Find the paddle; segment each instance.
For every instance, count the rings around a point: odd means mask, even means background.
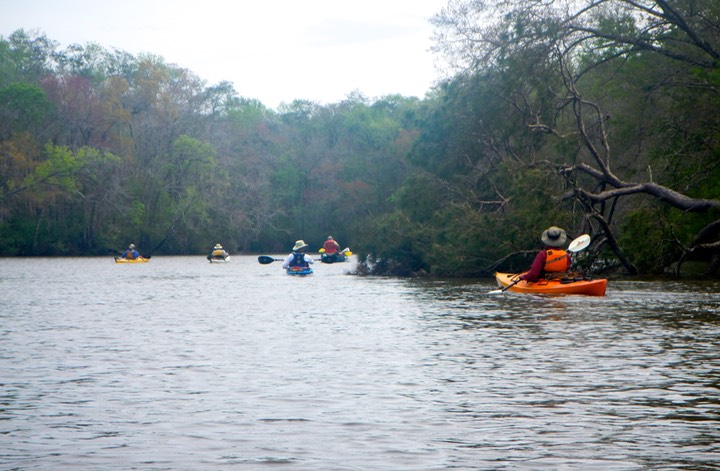
[[[346,248],[342,249],[344,250],[338,251],[349,257],[350,256],[353,254],[350,250],[350,249],[346,247]],[[322,254],[325,253],[325,249],[324,248],[320,248],[318,252]]]
[[[260,255],[262,256],[258,256],[258,262],[261,264],[270,264],[276,261],[284,261],[284,259],[277,258],[273,258],[273,257],[265,255]],[[312,259],[315,261],[320,261],[320,259]]]
[[[522,280],[519,276],[518,279],[517,279],[507,286],[501,289],[493,290],[487,293],[490,294],[498,294],[503,293],[508,290],[512,287],[514,286]]]
[[[274,262],[275,261],[282,261],[285,259],[279,259],[264,255],[260,255],[262,256],[258,256],[258,262],[261,264],[269,264]]]
[[[123,253],[126,251],[119,251],[115,249],[111,248],[107,248],[107,252],[112,252],[116,254],[114,258],[116,259],[123,258]],[[139,256],[145,259],[151,259],[152,255],[146,255],[142,254]]]
[[[589,246],[591,242],[591,238],[589,234],[584,234],[573,240],[569,245],[568,251],[575,253],[583,250]]]
[[[575,253],[581,251],[585,249],[590,245],[591,241],[591,237],[587,234],[583,234],[575,239],[569,244],[568,251]],[[507,286],[501,289],[493,290],[487,294],[498,294],[503,293],[511,288],[521,281],[523,280],[519,277],[517,279]]]

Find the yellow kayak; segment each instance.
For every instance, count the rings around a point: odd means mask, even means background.
[[[136,259],[129,259],[121,257],[116,257],[115,259],[115,263],[146,263],[150,261],[150,258],[146,258],[141,256],[142,257],[140,257]]]

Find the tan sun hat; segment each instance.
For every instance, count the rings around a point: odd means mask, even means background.
[[[547,246],[556,247],[560,247],[567,241],[567,236],[565,230],[555,226],[552,226],[544,231],[541,237],[541,241]]]
[[[308,243],[307,245],[303,240],[297,240],[292,250],[295,251],[299,250],[303,248],[308,247]]]
[[[216,244],[214,247],[214,249],[222,249],[222,246],[220,244]]]

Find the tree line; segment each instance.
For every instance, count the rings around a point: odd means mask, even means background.
[[[258,101],[241,97],[229,82],[208,85],[190,71],[165,62],[161,57],[106,50],[97,45],[74,45],[62,50],[43,34],[19,30],[0,41],[0,200],[0,253],[7,255],[104,254],[133,242],[147,252],[181,254],[202,253],[218,241],[234,251],[287,251],[295,239],[311,240],[319,249],[328,234],[349,242],[360,237],[363,221],[388,210],[389,197],[407,171],[404,157],[415,138],[419,99],[392,95],[373,102],[358,93],[352,93],[342,102],[324,106],[300,99],[272,111]]]
[[[652,2],[604,1],[583,5],[572,2],[484,2],[452,0],[434,19],[436,52],[456,66],[455,72],[422,98],[393,95],[370,100],[356,91],[341,102],[323,105],[299,99],[272,111],[256,100],[244,98],[227,82],[209,85],[191,72],[150,54],[135,55],[90,44],[60,48],[42,33],[18,30],[0,42],[0,255],[104,255],[133,242],[148,254],[205,254],[215,242],[244,253],[287,252],[297,238],[317,249],[329,234],[361,256],[361,273],[398,275],[487,276],[497,269],[524,270],[539,244],[539,234],[549,225],[563,226],[571,237],[589,232],[594,242],[581,261],[586,270],[631,273],[680,273],[689,261],[703,261],[709,274],[720,266],[720,119],[717,115],[720,47],[720,7],[709,1]]]

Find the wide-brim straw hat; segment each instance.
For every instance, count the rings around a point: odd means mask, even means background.
[[[556,226],[552,226],[543,232],[541,238],[542,242],[547,246],[556,247],[560,247],[567,241],[567,236],[566,231]]]
[[[299,250],[303,248],[308,247],[308,243],[307,245],[303,240],[297,240],[292,250],[295,251]]]
[[[222,249],[222,246],[220,244],[216,244],[214,247],[214,249]]]

